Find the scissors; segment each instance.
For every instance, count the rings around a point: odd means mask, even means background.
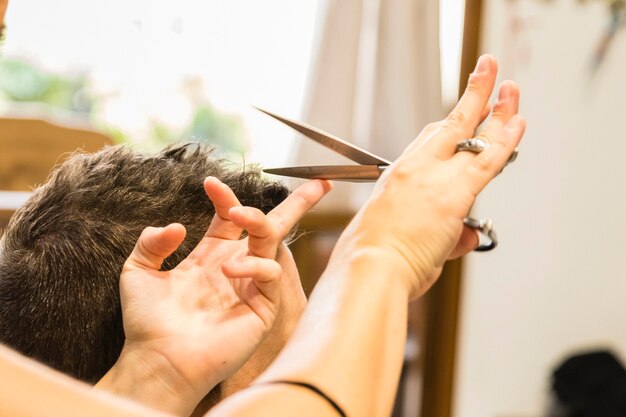
[[[311,126],[288,119],[263,109],[256,109],[283,123],[311,139],[359,164],[360,165],[329,165],[274,168],[262,170],[269,174],[307,179],[320,179],[353,182],[374,182],[379,178],[386,168],[390,166],[391,162],[356,146],[344,140]],[[475,251],[489,251],[495,248],[498,243],[497,236],[493,228],[491,219],[476,219],[467,217],[463,220],[465,225],[480,232],[481,236],[481,241]],[[488,147],[487,143],[477,137],[457,143],[456,152],[467,151],[479,153]],[[515,150],[507,162],[511,162],[517,157],[517,150]]]

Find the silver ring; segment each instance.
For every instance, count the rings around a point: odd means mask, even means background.
[[[464,224],[469,227],[477,230],[485,237],[485,241],[480,243],[478,247],[473,250],[476,251],[481,252],[485,251],[489,251],[493,249],[498,245],[498,241],[497,236],[493,228],[492,221],[491,219],[476,219],[468,217],[464,219]]]
[[[469,139],[463,140],[457,143],[455,152],[469,151],[475,153],[480,153],[489,147],[489,144],[485,141],[479,138],[471,138]],[[507,165],[515,161],[519,153],[518,148],[515,148],[509,157],[506,163]]]
[[[469,139],[463,140],[457,143],[456,148],[456,152],[468,151],[475,153],[479,153],[483,151],[489,147],[488,143],[482,139],[476,138],[471,138]]]

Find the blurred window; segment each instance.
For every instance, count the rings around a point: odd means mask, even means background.
[[[59,0],[55,1],[20,0],[12,2],[7,15],[7,33],[0,60],[0,112],[71,114],[88,120],[120,142],[130,142],[141,148],[155,149],[171,142],[194,139],[215,143],[236,158],[257,161],[270,165],[283,163],[288,156],[291,132],[255,113],[250,106],[256,105],[297,117],[300,113],[306,86],[317,15],[317,2],[300,2],[239,0],[215,1],[180,0],[176,2],[150,0],[108,1]]]

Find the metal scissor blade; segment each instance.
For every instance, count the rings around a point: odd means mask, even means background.
[[[315,166],[295,167],[264,169],[264,172],[276,175],[310,179],[319,179],[334,180],[354,182],[375,182],[387,166],[369,165],[354,165],[332,166],[327,165],[325,166]]]
[[[295,130],[308,137],[355,162],[365,165],[390,165],[391,162],[377,156],[348,142],[311,126],[301,123],[293,121],[277,115],[271,112],[255,107],[258,110],[272,117],[289,126]]]

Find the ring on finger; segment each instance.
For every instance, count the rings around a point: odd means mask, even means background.
[[[473,250],[475,251],[481,252],[485,251],[489,251],[495,248],[498,244],[498,239],[494,229],[492,223],[491,219],[477,219],[468,217],[464,219],[464,223],[466,226],[476,230],[484,237],[484,242],[482,238],[478,247]]]
[[[471,138],[469,139],[463,140],[457,143],[455,152],[469,151],[477,154],[480,153],[489,147],[489,144],[485,140],[478,138]],[[507,161],[506,164],[512,163],[517,157],[519,152],[517,147],[512,152]]]
[[[471,138],[469,139],[463,140],[457,143],[455,152],[469,151],[475,153],[480,153],[489,147],[489,144],[485,141],[479,138]]]

